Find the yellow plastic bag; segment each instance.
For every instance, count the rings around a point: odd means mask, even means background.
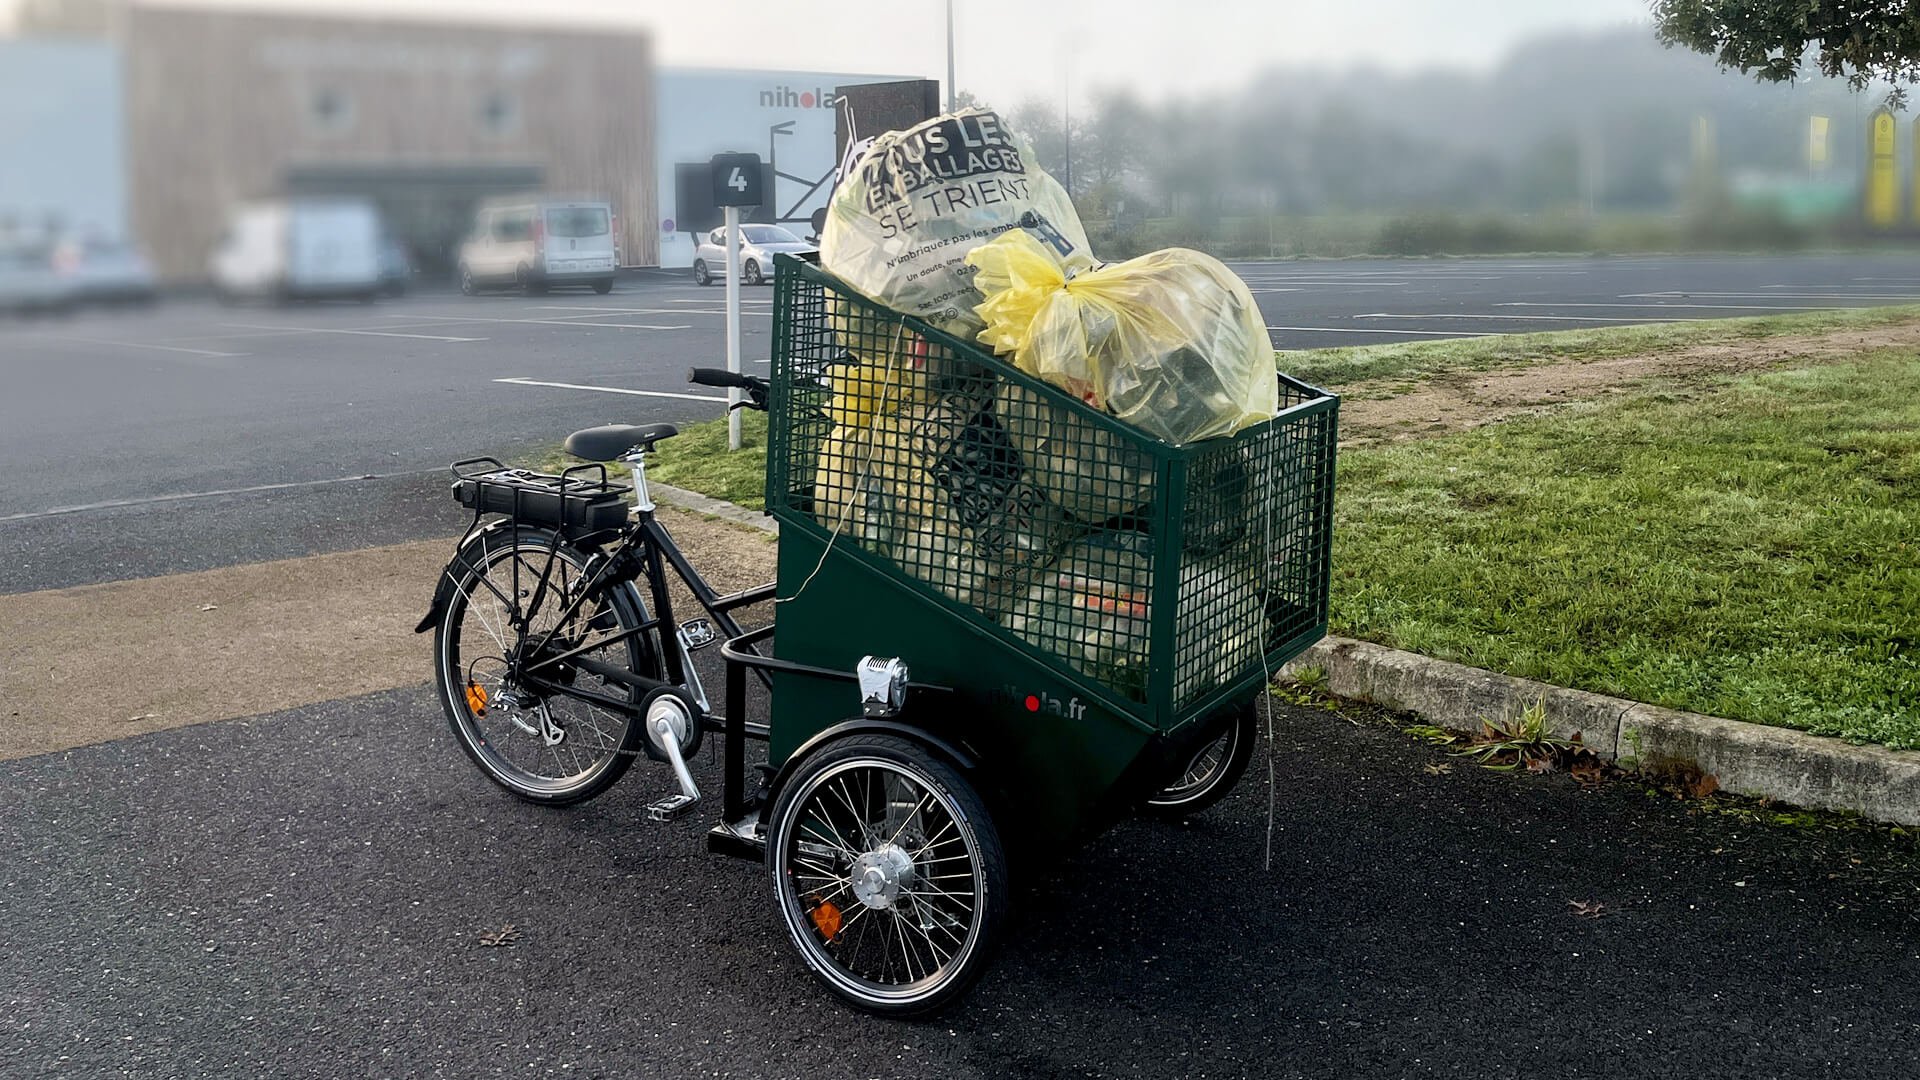
[[[850,316],[843,302],[830,299],[828,317],[839,344],[847,350],[849,361],[829,366],[828,380],[833,394],[826,411],[836,424],[863,428],[877,416],[890,415],[905,406],[929,400],[928,342],[898,324]]]
[[[968,253],[967,262],[978,270],[973,283],[987,299],[975,309],[987,325],[978,338],[1018,367],[1173,445],[1226,435],[1272,417],[1279,409],[1275,355],[1262,318],[1248,287],[1218,260],[1190,249],[1169,249],[1072,275],[1051,249],[1023,230],[1012,230]]]

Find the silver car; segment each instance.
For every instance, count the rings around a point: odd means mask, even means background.
[[[804,254],[817,250],[816,245],[804,241],[783,227],[765,224],[744,224],[740,226],[742,243],[739,255],[741,280],[748,285],[771,284],[773,277],[773,257],[777,254]],[[726,256],[725,249],[726,230],[722,227],[711,230],[696,250],[693,265],[694,281],[703,286],[720,280],[725,271]]]
[[[53,266],[51,249],[44,245],[0,245],[0,315],[11,314],[29,315],[62,312],[70,308],[74,301],[73,290]]]
[[[133,245],[100,236],[77,236],[64,239],[53,250],[52,262],[55,270],[64,280],[76,302],[84,304],[146,304],[156,300],[157,288],[155,276],[145,256]]]

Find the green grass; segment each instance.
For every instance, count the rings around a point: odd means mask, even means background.
[[[764,472],[767,424],[765,414],[742,409],[742,449],[738,452],[728,452],[728,425],[725,418],[681,425],[677,436],[663,442],[648,463],[647,474],[650,480],[678,486],[756,510],[764,508]],[[554,473],[579,461],[567,456],[556,446],[528,461],[527,467]]]
[[[1650,389],[1442,438],[1342,451],[1334,565],[1334,632],[1531,678],[1679,708],[1904,747],[1920,747],[1920,360],[1891,349],[1845,364],[1776,372],[1682,392]],[[1892,323],[1920,316],[1920,308],[1891,308],[1285,354],[1281,366],[1329,386],[1572,358],[1594,359],[1688,346]],[[655,456],[651,477],[755,508],[762,507],[765,418],[746,413],[744,451],[728,454],[725,420],[688,425]]]
[[[1282,371],[1336,392],[1363,383],[1397,379],[1401,386],[1384,388],[1376,393],[1405,392],[1421,380],[1453,372],[1519,367],[1564,361],[1588,361],[1781,336],[1870,328],[1920,319],[1920,304],[1879,308],[1818,311],[1783,315],[1442,340],[1404,344],[1282,352],[1278,361]]]
[[[728,425],[725,419],[681,426],[679,435],[661,444],[658,454],[648,463],[648,478],[692,490],[757,510],[764,509],[765,461],[767,426],[765,414],[751,410],[742,410],[742,449],[738,452],[728,451]]]
[[[1503,672],[1679,708],[1902,747],[1920,747],[1920,367],[1909,352],[1885,351],[1852,363],[1749,377],[1693,398],[1653,395],[1579,406],[1460,435],[1343,453],[1338,491],[1333,601],[1333,631]]]

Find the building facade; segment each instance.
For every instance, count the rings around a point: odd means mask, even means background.
[[[425,273],[448,269],[480,199],[530,191],[608,199],[618,216],[623,261],[650,266],[659,262],[654,150],[655,84],[649,37],[631,29],[555,29],[284,15],[136,5],[124,17],[125,155],[131,231],[147,246],[163,279],[200,279],[232,206],[251,199],[305,195],[358,195],[378,203],[394,234]]]
[[[773,205],[760,208],[751,219],[781,223],[804,238],[809,232],[812,213],[825,205],[835,168],[836,87],[895,80],[900,77],[809,72],[667,69],[658,80],[657,138],[659,265],[674,268],[691,266],[698,231],[712,223],[687,214],[676,202],[675,166],[707,162],[716,153],[735,151],[758,153],[770,165]]]

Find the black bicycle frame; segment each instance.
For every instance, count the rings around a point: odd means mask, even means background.
[[[568,663],[614,683],[646,691],[667,687],[681,687],[690,682],[673,612],[667,577],[669,566],[729,640],[745,633],[730,613],[738,609],[774,598],[774,582],[726,595],[718,594],[700,575],[651,511],[640,511],[632,528],[603,560],[589,560],[587,580],[569,600],[550,630],[535,643],[522,642],[519,674],[544,692],[563,694],[624,715],[639,716],[639,709],[631,703],[540,677],[541,670]],[[567,626],[586,603],[644,577],[654,600],[648,619],[613,636],[549,654],[546,649],[561,627]],[[583,655],[623,642],[658,628],[667,682]],[[523,620],[530,621],[547,591],[557,550],[551,551]],[[748,736],[765,737],[765,724],[747,724]],[[767,673],[755,671],[765,685],[771,685]],[[516,560],[516,596],[519,588]]]

